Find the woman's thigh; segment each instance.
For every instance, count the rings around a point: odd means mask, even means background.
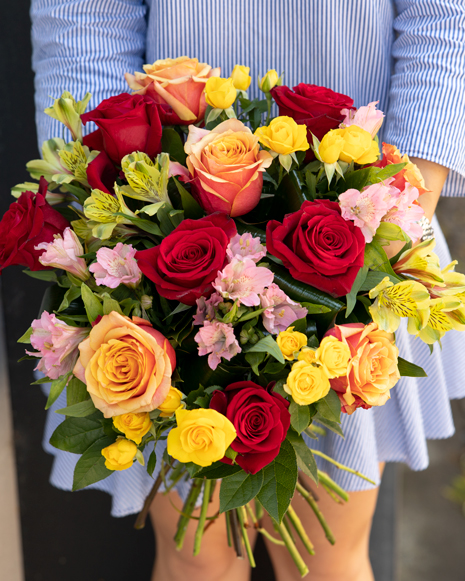
[[[307,580],[312,581],[373,581],[373,575],[369,558],[369,539],[373,515],[375,510],[379,489],[375,488],[370,490],[350,493],[350,502],[338,504],[320,486],[317,491],[319,499],[318,504],[336,540],[335,545],[331,545],[326,538],[324,532],[310,507],[297,492],[291,504],[300,518],[315,548],[315,555],[309,556],[298,537],[296,544],[310,571]],[[297,569],[286,549],[266,541],[275,572],[277,581],[291,581],[301,579]],[[273,529],[270,519],[266,519],[264,525],[271,533]],[[381,474],[385,464],[380,464]]]

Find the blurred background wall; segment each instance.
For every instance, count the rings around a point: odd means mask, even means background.
[[[150,525],[143,531],[133,531],[133,517],[114,519],[110,517],[110,498],[103,493],[92,491],[69,493],[52,488],[48,483],[52,459],[42,451],[41,440],[45,416],[44,410],[45,400],[39,386],[31,386],[33,365],[30,361],[15,363],[24,354],[24,346],[15,343],[37,315],[44,287],[40,282],[22,275],[20,267],[10,267],[1,275],[1,289],[10,382],[25,575],[26,581],[121,581],[128,579],[149,579],[153,560],[154,542]],[[465,520],[459,507],[444,498],[443,489],[460,471],[460,459],[465,443],[465,414],[463,405],[458,401],[453,405],[458,432],[450,441],[431,443],[431,466],[426,472],[416,473],[392,465],[387,467],[372,537],[371,550],[377,581],[436,581],[439,577],[452,581],[462,581],[465,577]],[[11,202],[9,187],[29,179],[24,167],[27,161],[38,157],[34,122],[33,75],[31,67],[29,0],[2,2],[0,26],[0,209],[3,215]],[[454,255],[465,268],[465,239],[464,218],[465,200],[451,199],[441,201],[439,212]],[[266,556],[259,550],[260,574],[254,573],[255,580],[269,581],[273,579]]]

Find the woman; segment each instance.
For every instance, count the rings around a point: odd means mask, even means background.
[[[251,65],[253,78],[271,68],[285,72],[285,84],[291,87],[300,82],[322,85],[353,97],[357,107],[379,99],[379,108],[387,114],[382,139],[394,144],[420,167],[430,192],[420,198],[428,219],[432,219],[439,195],[465,195],[465,121],[459,112],[465,110],[465,37],[465,8],[461,1],[429,0],[232,0],[225,2],[204,0],[32,0],[32,9],[35,81],[39,143],[61,132],[56,122],[42,114],[44,108],[65,89],[80,99],[87,90],[93,94],[90,109],[103,99],[127,90],[123,75],[161,58],[188,55],[222,69],[222,76],[228,76],[235,64]],[[403,378],[393,391],[392,399],[383,408],[359,411],[343,419],[344,440],[331,434],[314,445],[337,460],[356,468],[379,483],[384,461],[405,461],[416,471],[428,465],[426,438],[444,438],[454,433],[448,398],[465,396],[464,371],[458,355],[465,346],[465,338],[451,332],[444,338],[442,355],[437,348],[430,358],[428,348],[401,331],[396,338],[403,357],[426,368],[428,379]],[[322,493],[320,504],[339,542],[331,548],[310,515],[306,525],[318,551],[309,563],[311,580],[366,581],[374,579],[368,557],[368,540],[378,489],[346,473],[338,474],[322,462],[321,467],[350,492],[351,501],[342,508]],[[193,559],[189,539],[182,552],[175,553],[172,538],[177,517],[166,497],[158,495],[152,509],[159,555],[152,580],[246,580],[249,568],[226,547],[222,525],[211,527],[205,536],[202,554]],[[128,471],[115,474],[93,487],[113,493],[113,515],[120,516],[138,511],[153,482],[141,467],[134,467]],[[71,489],[73,458],[45,445],[56,457],[51,482],[60,488]],[[298,579],[287,554],[274,545],[270,551],[278,581]],[[448,251],[437,223],[433,218],[437,243],[436,250],[445,266],[449,261]],[[51,413],[46,438],[59,418]],[[176,492],[172,493],[175,506],[181,504]],[[251,86],[250,93],[255,97],[258,88]]]

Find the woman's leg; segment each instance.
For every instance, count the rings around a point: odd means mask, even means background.
[[[194,557],[193,552],[194,537],[197,523],[196,519],[190,521],[182,550],[176,551],[174,539],[179,514],[173,507],[171,502],[180,510],[182,506],[182,501],[176,492],[172,492],[168,495],[158,494],[151,506],[150,513],[156,536],[156,560],[152,578],[153,581],[248,581],[250,577],[250,567],[247,559],[238,559],[234,550],[227,545],[225,518],[222,514],[206,531],[203,538],[200,554]],[[219,509],[219,485],[216,490],[208,511],[208,516],[214,515]],[[197,517],[200,512],[198,508],[193,514]],[[252,533],[250,537],[252,544],[255,539]]]
[[[328,542],[312,510],[300,495],[296,494],[292,504],[301,520],[308,535],[315,547],[315,555],[310,557],[297,537],[296,544],[309,569],[308,581],[375,581],[369,559],[369,537],[379,489],[377,488],[364,491],[350,493],[350,500],[343,505],[336,503],[320,486],[317,491],[319,499],[318,504],[336,540],[334,547]],[[296,581],[300,579],[298,571],[286,549],[266,541],[274,569],[277,581]],[[267,529],[275,535],[271,522],[264,522]],[[385,464],[380,464],[380,474],[383,470]]]

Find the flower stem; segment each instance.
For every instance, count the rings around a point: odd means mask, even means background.
[[[177,531],[174,538],[176,544],[176,548],[178,551],[182,549],[185,537],[192,512],[195,508],[196,502],[201,490],[202,484],[202,479],[193,479],[190,491],[182,509],[182,513],[178,521]]]
[[[317,450],[310,449],[313,454],[321,457],[334,465],[339,469],[344,470],[357,476],[367,481],[376,486],[378,484],[358,471],[352,469],[336,461],[325,454]]]
[[[225,513],[226,526],[227,534],[227,542],[229,547],[232,547],[231,529],[230,520],[230,512],[228,511],[226,512]]]
[[[349,501],[349,494],[338,485],[324,472],[318,470],[318,475],[319,481],[326,489],[326,487],[330,489],[337,494],[340,498],[346,502]]]
[[[302,558],[286,528],[283,524],[275,524],[275,528],[280,535],[283,540],[285,545],[296,565],[302,578],[310,571]]]
[[[271,542],[277,545],[283,546],[285,545],[284,541],[281,540],[281,541],[272,536],[267,530],[263,528],[259,528],[258,531],[260,533],[265,537]]]
[[[235,551],[238,558],[243,558],[243,547],[239,531],[239,524],[237,514],[234,508],[232,511],[228,511],[230,517],[230,521],[231,534]]]
[[[239,522],[246,551],[251,567],[253,568],[257,567],[255,561],[247,532],[244,521],[244,517],[245,511],[243,511],[243,507],[239,507],[237,510],[237,514]]]
[[[194,556],[198,555],[200,551],[201,543],[204,532],[205,525],[209,502],[210,502],[210,493],[212,481],[207,479],[204,484],[203,495],[204,493],[200,515],[195,535],[194,542]]]
[[[157,493],[159,488],[162,483],[164,478],[171,468],[174,462],[174,458],[168,466],[162,463],[160,472],[151,490],[144,503],[143,507],[138,516],[134,525],[134,529],[140,530],[144,528],[147,516],[151,505]]]
[[[254,528],[257,529],[259,528],[259,524],[256,516],[253,510],[250,505],[250,503],[249,503],[245,505],[247,511],[252,521]]]
[[[310,506],[314,512],[322,527],[329,542],[333,545],[335,544],[335,540],[333,535],[312,494],[303,488],[301,484],[297,481],[296,489],[300,493]]]
[[[289,520],[292,524],[302,542],[310,555],[315,555],[314,547],[309,538],[302,524],[300,519],[291,505],[290,504],[287,511],[287,515],[289,518]]]

